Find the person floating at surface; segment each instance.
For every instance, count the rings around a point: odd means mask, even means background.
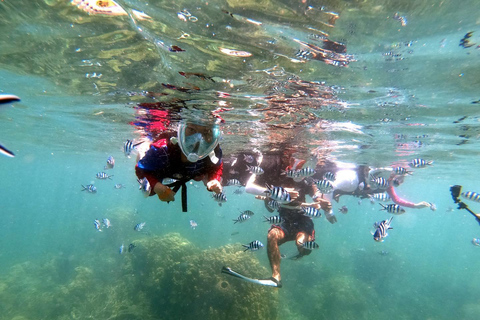
[[[409,201],[398,196],[394,188],[397,187],[404,182],[404,175],[400,175],[396,174],[394,168],[375,168],[377,169],[372,169],[369,173],[370,180],[372,180],[376,177],[383,172],[390,172],[390,176],[387,180],[388,185],[385,190],[388,194],[394,203],[402,207],[412,208],[419,209],[429,207],[427,208],[432,208],[432,203],[427,202],[423,201],[416,203]]]
[[[175,195],[179,188],[182,187],[182,210],[187,212],[186,199],[186,187],[185,183],[192,179],[196,181],[204,181],[208,191],[222,193],[221,179],[223,171],[222,153],[219,143],[221,132],[218,124],[199,121],[183,121],[178,128],[177,135],[171,134],[165,138],[160,139],[151,144],[149,150],[138,161],[135,169],[138,179],[147,179],[151,187],[150,196],[156,194],[161,201],[171,202],[175,200]]]
[[[269,280],[273,282],[270,286],[282,287],[280,269],[281,256],[279,246],[289,241],[296,241],[296,245],[299,253],[295,258],[300,258],[311,253],[311,251],[304,247],[304,243],[312,243],[315,239],[314,223],[302,208],[322,209],[326,212],[331,212],[331,205],[330,201],[323,199],[322,194],[315,185],[313,177],[307,177],[299,179],[293,179],[284,174],[291,170],[298,170],[307,168],[306,161],[296,159],[292,158],[283,175],[281,169],[283,166],[279,165],[285,156],[282,154],[274,154],[272,155],[264,155],[261,167],[265,173],[261,175],[252,175],[246,185],[246,193],[255,194],[257,199],[264,200],[266,205],[272,200],[268,195],[269,189],[261,186],[263,184],[258,181],[266,181],[268,178],[269,186],[281,187],[288,191],[291,197],[292,201],[284,204],[280,204],[278,211],[281,222],[272,224],[267,237],[267,252],[272,272],[272,277],[263,281]],[[312,203],[306,203],[306,194],[310,195],[314,202]]]

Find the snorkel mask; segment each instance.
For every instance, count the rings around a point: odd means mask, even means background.
[[[212,163],[216,164],[219,160],[215,155],[214,150],[218,144],[221,136],[220,127],[216,124],[208,125],[191,123],[190,121],[186,123],[180,123],[178,131],[178,143],[181,150],[189,162],[196,162],[208,156],[209,156]]]

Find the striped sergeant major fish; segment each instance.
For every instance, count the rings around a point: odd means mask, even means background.
[[[388,180],[382,177],[377,177],[371,180],[371,181],[374,186],[378,189],[386,189],[389,185]]]
[[[119,254],[123,254],[125,251],[125,247],[123,243],[119,248]]]
[[[392,170],[396,173],[394,174],[401,175],[405,175],[410,174],[411,176],[412,172],[411,172],[406,169],[402,167],[396,167]]]
[[[305,215],[310,217],[313,218],[317,218],[321,217],[321,213],[320,210],[317,209],[312,207],[302,207],[302,209]]]
[[[415,159],[414,159],[408,164],[412,167],[417,168],[423,168],[427,166],[428,165],[432,165],[433,163],[433,161],[427,161],[423,159],[417,158]]]
[[[279,224],[283,222],[283,218],[281,216],[277,215],[273,216],[268,217],[264,216],[265,220],[264,222],[268,222],[272,224]]]
[[[319,247],[319,245],[314,241],[309,241],[302,243],[302,247],[308,250],[318,249]]]
[[[244,210],[246,211],[241,212],[243,211],[240,211],[241,214],[245,214],[249,216],[253,216],[254,214],[255,213],[250,210]]]
[[[100,232],[102,231],[101,228],[101,224],[99,220],[100,219],[95,219],[94,222],[94,226],[96,230]]]
[[[237,179],[230,179],[226,181],[226,186],[242,186],[241,182]]]
[[[319,189],[322,193],[330,193],[334,189],[333,185],[330,180],[324,179],[316,182],[315,183]]]
[[[243,213],[236,219],[233,219],[234,223],[235,224],[240,222],[244,222],[249,219],[250,219],[250,215]]]
[[[113,175],[108,175],[107,173],[103,172],[99,172],[96,174],[96,178],[99,179],[103,180],[110,179],[111,179],[112,176],[113,178]]]
[[[376,228],[375,232],[373,233],[373,237],[375,241],[379,242],[383,242],[385,237],[389,235],[387,233],[389,229],[393,229],[390,225],[393,218],[392,216],[390,219],[381,221],[374,224],[374,228]]]
[[[271,199],[273,200],[268,201],[267,205],[268,207],[269,208],[273,210],[277,210],[278,211],[280,207],[280,203],[279,205],[278,201]]]
[[[264,247],[264,246],[260,241],[256,240],[255,240],[246,245],[241,245],[246,248],[244,251],[244,252],[249,250],[254,251],[256,251]]]
[[[271,186],[267,184],[266,186],[268,190],[266,192],[270,198],[271,198],[276,201],[280,204],[283,204],[290,203],[292,200],[290,195],[289,192],[282,187]]]
[[[128,138],[124,145],[123,149],[125,156],[130,157],[131,153],[135,150],[137,149],[135,148],[143,142],[134,143],[133,140],[128,140]]]
[[[390,204],[386,205],[386,206],[380,203],[380,204],[383,208],[380,210],[385,210],[389,213],[396,214],[401,214],[405,213],[405,209],[400,206],[396,204]]]
[[[151,191],[151,187],[150,184],[146,178],[141,178],[143,179],[137,179],[137,182],[140,184],[139,189],[140,190],[147,196],[149,195]]]
[[[212,195],[213,199],[217,202],[218,202],[219,207],[223,205],[221,204],[227,202],[227,199],[225,194],[223,193],[216,193]]]
[[[137,231],[141,231],[144,227],[146,224],[146,222],[141,222],[143,223],[139,223],[135,225],[134,230]]]
[[[114,168],[115,162],[115,160],[113,156],[109,156],[107,159],[107,164],[104,168],[105,170]]]
[[[390,200],[391,199],[388,193],[384,192],[382,193],[375,193],[369,196],[372,201],[373,198],[373,202],[375,200],[383,201],[385,202]]]
[[[105,228],[106,226],[107,230],[110,226],[111,228],[111,223],[109,219],[108,218],[104,218],[103,217],[102,222]]]
[[[97,192],[97,188],[92,184],[91,184],[84,186],[83,184],[82,187],[83,189],[80,191],[85,191],[85,190],[90,193],[95,193]]]
[[[324,179],[334,182],[332,181],[335,181],[336,177],[334,173],[330,172],[326,172],[323,176]]]
[[[463,198],[471,200],[476,202],[480,202],[480,194],[470,191],[466,191],[468,192],[462,192],[461,195]]]
[[[247,164],[247,168],[246,171],[248,171],[253,174],[257,175],[261,175],[265,172],[264,171],[261,167],[257,166],[248,166]]]

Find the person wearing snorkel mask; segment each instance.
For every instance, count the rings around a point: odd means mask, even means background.
[[[186,188],[185,183],[190,180],[204,181],[208,191],[222,193],[221,177],[223,172],[222,151],[219,145],[221,134],[219,125],[215,123],[211,124],[196,122],[183,122],[179,125],[177,134],[157,141],[151,144],[149,149],[136,165],[136,174],[139,179],[147,179],[150,185],[150,196],[156,194],[161,201],[171,202],[175,200],[175,194],[181,186],[183,211],[186,211]]]

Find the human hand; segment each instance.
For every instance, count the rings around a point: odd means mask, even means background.
[[[214,192],[217,194],[222,192],[222,187],[221,183],[217,180],[214,179],[214,180],[209,181],[206,186],[208,191]]]
[[[293,201],[297,198],[299,197],[299,192],[295,190],[292,188],[284,188],[290,195],[291,200]]]
[[[159,183],[156,183],[154,187],[154,191],[157,195],[160,200],[168,202],[173,201],[175,200],[174,195],[175,197],[175,192],[168,187],[158,182]]]
[[[332,211],[332,206],[331,202],[325,199],[321,198],[316,198],[314,203],[314,207],[317,209],[321,209],[325,211],[325,212],[329,212]]]
[[[431,203],[430,203],[423,201],[421,202],[420,202],[414,205],[414,208],[418,208],[418,209],[427,207],[431,207]]]

